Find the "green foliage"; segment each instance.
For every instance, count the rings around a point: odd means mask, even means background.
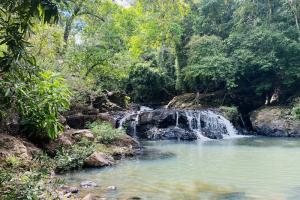
[[[3,178],[2,182],[0,183],[1,185],[1,199],[6,200],[14,199],[17,200],[38,200],[40,195],[42,195],[45,189],[42,184],[45,184],[42,180],[41,176],[43,175],[39,173],[27,172],[22,175],[16,176],[12,173],[2,170],[1,169],[0,173]]]
[[[104,144],[111,144],[112,142],[120,137],[125,134],[123,130],[113,128],[111,124],[105,122],[101,122],[97,121],[90,124],[88,124],[88,126],[92,131],[95,136],[96,140],[96,142]]]
[[[56,165],[56,172],[61,173],[76,169],[82,168],[84,161],[87,157],[93,153],[94,149],[94,145],[90,142],[86,141],[82,141],[81,143],[73,145],[73,146],[67,149],[61,148],[63,149],[58,150],[54,159],[55,159]]]
[[[198,91],[203,92],[221,90],[227,90],[230,95],[248,98],[247,95],[255,96],[262,101],[267,98],[269,102],[271,97],[276,91],[280,91],[282,95],[289,95],[299,90],[300,58],[299,27],[298,22],[299,20],[300,6],[293,1],[243,1],[205,0],[198,3],[192,4],[191,12],[186,19],[188,25],[184,27],[187,34],[183,39],[181,43],[185,44],[185,51],[183,58],[187,60],[183,67],[183,78],[185,87],[189,91]],[[279,98],[283,101],[289,96]]]
[[[224,46],[223,41],[219,38],[215,36],[208,36],[193,36],[187,46],[188,50],[188,66],[184,70],[185,74],[184,79],[189,88],[200,91],[215,90],[225,85],[228,88],[234,87],[234,75],[233,64],[230,58],[225,57]]]
[[[231,107],[225,106],[221,106],[219,109],[225,114],[226,118],[231,120],[232,121],[237,120],[239,116],[239,112],[237,108],[238,107],[232,106]]]
[[[9,156],[11,157],[7,157],[6,160],[7,164],[13,167],[19,166],[21,162],[19,158],[14,156]]]
[[[59,121],[59,113],[69,108],[69,102],[71,93],[70,92],[64,83],[62,78],[59,76],[50,72],[45,72],[40,74],[40,77],[34,77],[31,81],[30,85],[22,83],[16,84],[17,102],[21,116],[21,121],[23,125],[32,129],[37,133],[42,131],[42,133],[46,132],[50,138],[54,139],[63,128]]]
[[[175,85],[174,81],[168,75],[157,68],[153,68],[142,66],[141,67],[137,67],[132,70],[129,75],[127,86],[127,90],[132,97],[134,101],[141,102],[158,102],[168,100],[172,96],[171,92],[173,92]]]
[[[292,113],[295,118],[296,119],[300,119],[300,105],[296,105],[294,108],[293,106]]]
[[[49,185],[50,176],[49,176],[52,168],[51,165],[52,161],[49,161],[49,157],[45,156],[40,157],[36,155],[38,157],[32,162],[26,163],[18,158],[13,156],[9,157],[5,160],[1,160],[0,169],[0,193],[1,199],[6,200],[16,199],[17,200],[37,200],[42,198],[42,196],[47,199],[52,197],[54,190],[53,190],[56,186],[57,180],[52,178],[51,183],[53,185]]]
[[[25,48],[29,45],[26,41],[25,38],[34,24],[34,20],[39,19],[45,22],[56,22],[58,19],[58,9],[56,5],[53,1],[49,0],[40,0],[36,1],[28,0],[9,0],[5,1],[0,1],[0,44],[5,45],[6,49],[3,53],[3,56],[0,57],[0,72],[15,71],[13,72],[23,75],[25,75],[22,73],[34,70],[35,65],[35,61],[33,57],[28,54]]]

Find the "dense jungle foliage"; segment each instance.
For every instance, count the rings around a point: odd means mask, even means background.
[[[257,106],[253,99],[261,105],[271,103],[276,95],[279,103],[285,104],[300,91],[300,0],[172,0],[156,1],[144,0],[128,1],[126,5],[119,3],[124,1],[100,0],[0,0],[0,108],[1,118],[10,118],[12,113],[18,113],[23,125],[37,133],[48,133],[49,138],[55,138],[61,129],[58,115],[69,107],[70,101],[82,99],[88,95],[97,95],[105,91],[118,91],[125,92],[133,102],[154,103],[166,102],[176,95],[186,92],[208,93],[223,90],[228,97],[238,99],[232,103],[240,106],[245,102],[253,102],[253,107]],[[299,102],[293,102],[295,117],[300,115]]]

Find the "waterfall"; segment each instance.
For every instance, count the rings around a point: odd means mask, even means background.
[[[232,138],[238,136],[236,130],[229,120],[228,120],[220,114],[214,111],[210,110],[170,110],[166,109],[150,110],[146,109],[146,111],[143,107],[142,111],[134,111],[126,114],[123,118],[119,120],[119,129],[125,128],[128,134],[135,138],[140,138],[145,137],[146,131],[156,131],[156,134],[165,133],[177,134],[192,133],[189,137],[193,135],[202,141],[205,140],[215,139]]]
[[[178,127],[179,121],[179,114],[177,110],[176,113],[176,123],[175,127]]]
[[[137,125],[139,125],[139,119],[140,111],[138,111],[136,112],[127,114],[121,119],[120,119],[119,123],[119,127],[117,128],[122,129],[124,128],[124,122],[125,124],[127,120],[131,120],[130,122],[130,126],[133,130],[133,134],[132,136],[133,138],[137,138]]]
[[[237,136],[237,132],[236,130],[231,123],[231,122],[221,115],[209,110],[186,110],[185,112],[185,116],[186,116],[189,129],[190,130],[196,133],[199,139],[207,138],[204,136],[203,131],[208,131],[223,134],[221,135],[225,138],[235,137]]]

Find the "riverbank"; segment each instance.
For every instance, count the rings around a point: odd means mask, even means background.
[[[209,100],[195,102],[193,98],[182,101],[181,97],[176,97],[167,105],[168,109],[160,109],[152,110],[135,104],[131,110],[113,110],[102,112],[94,107],[75,105],[61,117],[61,121],[65,128],[64,133],[59,135],[57,139],[47,142],[37,142],[38,146],[33,145],[38,139],[30,140],[21,137],[22,133],[16,135],[0,134],[0,152],[1,164],[0,168],[3,179],[1,181],[1,195],[8,199],[13,199],[17,196],[34,196],[40,199],[47,199],[48,196],[55,199],[80,199],[87,196],[84,200],[89,200],[95,197],[102,198],[103,194],[118,193],[119,186],[112,181],[104,185],[90,178],[68,185],[70,182],[64,183],[60,178],[65,176],[56,176],[74,171],[76,175],[83,173],[82,169],[86,168],[100,169],[106,171],[106,167],[112,167],[112,171],[119,168],[118,164],[123,162],[124,158],[132,158],[140,154],[140,146],[136,139],[160,141],[161,140],[188,141],[191,146],[199,142],[224,139],[239,138],[241,134],[263,135],[273,137],[297,137],[300,123],[292,117],[292,110],[287,107],[265,107],[253,112],[250,119],[256,132],[247,131],[242,117],[237,108],[233,106],[215,106],[209,105]],[[143,152],[151,160],[171,159],[177,156],[175,152],[159,152],[155,151]],[[134,198],[134,193],[129,194],[127,199]],[[144,160],[142,155],[138,160]],[[115,129],[122,126],[124,129]],[[207,98],[203,95],[200,99]],[[124,163],[129,162],[125,159]]]
[[[89,183],[85,183],[80,187],[71,187],[65,184],[57,175],[71,171],[86,168],[99,168],[116,165],[124,158],[135,156],[139,150],[139,146],[138,142],[120,130],[113,129],[110,124],[96,122],[90,125],[90,129],[85,129],[79,130],[71,129],[67,130],[55,140],[38,147],[28,140],[24,138],[1,133],[0,136],[0,158],[1,162],[0,169],[1,178],[0,185],[0,193],[1,199],[20,199],[30,197],[38,199],[76,199],[83,188],[89,187]]]

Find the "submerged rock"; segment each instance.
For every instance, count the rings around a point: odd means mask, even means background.
[[[108,186],[107,189],[108,190],[112,191],[117,190],[117,187],[115,186]]]
[[[95,152],[87,158],[86,159],[84,162],[84,165],[87,167],[100,167],[109,166],[115,164],[114,161],[114,159],[110,156],[101,152]]]
[[[246,193],[244,192],[231,192],[229,193],[221,194],[216,197],[216,200],[240,200],[247,199],[246,197]]]
[[[253,112],[250,117],[254,130],[260,135],[275,137],[300,137],[300,120],[294,119],[294,118],[291,112],[291,109],[286,107],[265,107],[260,109]]]
[[[138,156],[138,159],[143,160],[152,160],[167,159],[172,158],[176,156],[177,155],[171,152],[162,152],[156,149],[145,149],[140,153],[142,154]]]
[[[97,184],[91,181],[84,181],[80,183],[80,187],[85,188],[93,188],[99,186]]]

